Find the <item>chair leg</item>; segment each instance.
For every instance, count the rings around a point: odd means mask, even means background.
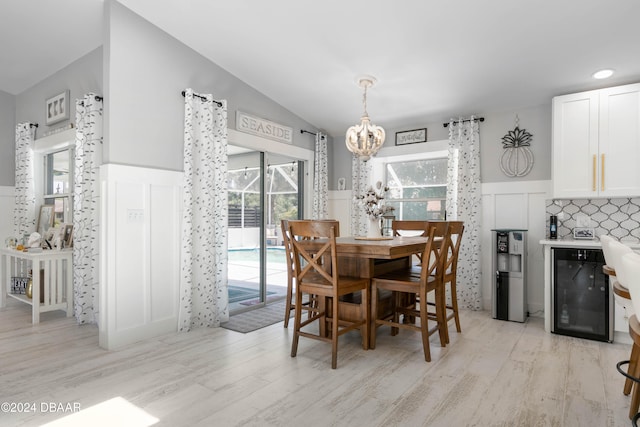
[[[378,291],[375,282],[371,287],[371,315],[370,338],[370,342],[369,346],[371,349],[375,349],[376,345],[377,324],[376,324],[378,308]]]
[[[362,329],[361,327],[361,332],[363,343],[363,350],[369,350],[370,328],[370,312],[371,314],[370,305],[370,297],[368,287],[361,291],[362,296],[361,299],[361,307],[362,313],[364,317],[364,324]]]
[[[294,323],[294,333],[292,342],[291,357],[296,357],[299,338],[299,334],[301,321],[302,294],[302,292],[298,289],[297,289],[296,296],[295,308]]]
[[[288,328],[289,321],[291,309],[292,289],[292,282],[291,278],[289,278],[287,286],[287,293],[285,309],[284,322],[284,328]]]
[[[332,369],[337,369],[337,359],[339,328],[339,321],[338,317],[339,313],[338,307],[338,303],[337,299],[334,301],[332,301],[332,329],[331,333],[332,345]]]
[[[419,305],[420,316],[421,326],[421,330],[423,345],[423,349],[426,363],[431,361],[429,338],[428,315],[426,300],[426,293],[423,286],[420,292],[420,296],[419,297],[421,302]],[[426,303],[422,303],[423,300]]]
[[[455,279],[450,282],[451,284],[451,295],[452,305],[456,327],[457,332],[461,334],[461,329],[459,315],[457,297],[456,280],[455,282]]]
[[[638,355],[640,351],[640,349],[634,342],[632,349],[630,358],[630,362],[628,366],[628,373],[633,375],[637,368]],[[632,390],[633,382],[630,378],[626,378],[624,387],[623,391],[624,395],[629,395]]]
[[[638,412],[640,405],[640,384],[634,381],[632,385],[631,395],[631,399],[629,411],[629,418],[632,419]],[[634,342],[632,349],[632,355],[634,350],[636,350],[636,355],[635,366],[632,367],[630,361],[628,372],[631,376],[638,377],[640,374],[640,367],[637,362],[638,354],[638,345]],[[625,390],[626,388],[626,381],[625,383]]]
[[[436,286],[435,292],[436,312],[436,318],[438,323],[437,327],[439,332],[441,347],[445,347],[448,342],[448,337],[446,313],[446,305],[444,288],[444,284]],[[428,305],[424,303],[425,307]]]
[[[392,317],[394,323],[399,323],[399,315],[398,308],[403,306],[401,303],[402,294],[396,291],[392,291],[391,302],[392,300],[392,313],[393,319]],[[399,327],[391,326],[391,335],[393,336],[397,335],[399,331]]]
[[[640,395],[639,386],[640,384],[634,382],[632,391],[630,407],[629,412],[629,418],[632,419],[636,414],[640,405]]]

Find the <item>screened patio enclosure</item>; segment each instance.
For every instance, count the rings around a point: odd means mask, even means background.
[[[260,245],[261,199],[261,167],[245,167],[241,169],[229,170],[228,176],[229,234],[229,248],[255,248]],[[282,246],[280,227],[280,219],[296,219],[298,215],[298,163],[294,161],[289,163],[267,166],[266,174],[265,209],[268,246]]]

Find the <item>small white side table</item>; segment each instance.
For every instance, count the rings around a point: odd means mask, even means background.
[[[65,310],[67,317],[73,316],[73,284],[72,249],[56,250],[43,250],[42,252],[32,253],[2,248],[0,252],[0,307],[6,307],[7,297],[11,297],[32,306],[32,324],[39,323],[40,313],[55,310]],[[17,276],[21,270],[27,271],[32,269],[32,298],[19,294],[10,293],[11,277]],[[41,297],[40,271],[43,271],[43,296]],[[21,268],[26,261],[26,268]]]

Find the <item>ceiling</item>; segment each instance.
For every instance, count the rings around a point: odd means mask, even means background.
[[[368,111],[373,123],[393,130],[475,114],[510,111],[549,103],[552,96],[584,90],[640,81],[640,2],[636,0],[548,0],[524,2],[508,0],[463,0],[453,1],[323,0],[236,0],[122,0],[118,1],[308,122],[334,136],[342,136],[348,127],[358,122],[362,111],[362,91],[355,82],[358,75],[371,74],[379,81],[368,93]],[[13,94],[20,93],[101,44],[103,0],[11,0],[0,7],[0,90]],[[602,68],[613,68],[617,73],[606,81],[595,81],[590,74]]]

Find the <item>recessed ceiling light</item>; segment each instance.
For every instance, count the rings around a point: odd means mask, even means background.
[[[605,79],[610,77],[613,75],[614,71],[610,69],[604,69],[598,71],[593,74],[593,78],[598,79]]]

